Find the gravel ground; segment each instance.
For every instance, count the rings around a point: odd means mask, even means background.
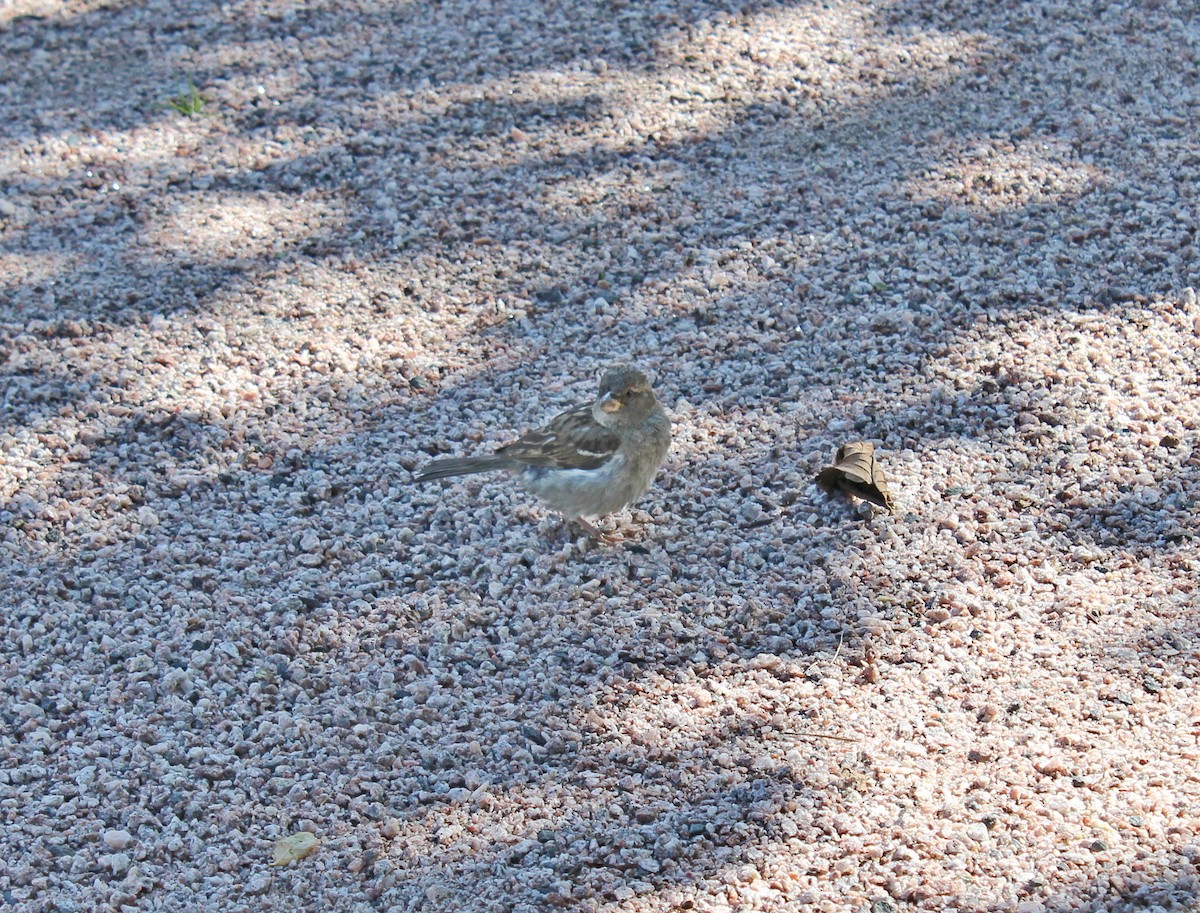
[[[1195,234],[1200,196],[1200,17],[1192,0],[892,0],[752,4],[449,0],[429,4],[7,0],[0,8],[0,708],[0,909],[216,911],[888,911],[1196,910],[1200,891],[1200,554],[1200,312]],[[656,486],[618,522],[628,541],[614,547],[570,540],[558,521],[497,477],[414,488],[409,474],[432,457],[495,446],[594,390],[597,370],[622,359],[650,370],[676,424],[676,442]],[[872,440],[899,504],[891,516],[826,496],[811,481],[842,442]],[[273,868],[276,841],[307,830],[320,844],[308,858]],[[203,110],[171,107],[192,81]]]

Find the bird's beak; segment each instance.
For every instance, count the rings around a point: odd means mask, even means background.
[[[608,413],[612,413],[618,411],[622,408],[622,402],[618,399],[611,392],[605,394],[600,400],[599,404],[602,411]]]

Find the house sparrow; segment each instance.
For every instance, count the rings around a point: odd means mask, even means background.
[[[670,421],[655,396],[647,376],[630,365],[608,367],[601,379],[596,401],[580,404],[559,414],[546,425],[486,456],[444,459],[433,462],[413,477],[419,482],[502,469],[547,506],[580,526],[590,537],[603,540],[607,537],[584,516],[600,517],[623,509],[647,491],[670,446],[671,436]]]

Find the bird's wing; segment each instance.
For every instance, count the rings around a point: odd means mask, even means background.
[[[614,432],[597,423],[592,415],[591,403],[577,406],[558,415],[542,428],[529,432],[518,440],[499,449],[495,454],[531,466],[567,469],[594,469],[600,467],[614,455],[620,444],[620,439]]]

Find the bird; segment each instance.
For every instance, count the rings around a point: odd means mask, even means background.
[[[610,542],[615,540],[584,518],[609,515],[630,505],[648,490],[671,445],[671,425],[645,373],[630,364],[609,366],[600,377],[597,399],[566,409],[544,425],[487,455],[434,460],[412,478],[419,483],[471,474],[504,471],[526,491],[582,529],[590,538]]]

